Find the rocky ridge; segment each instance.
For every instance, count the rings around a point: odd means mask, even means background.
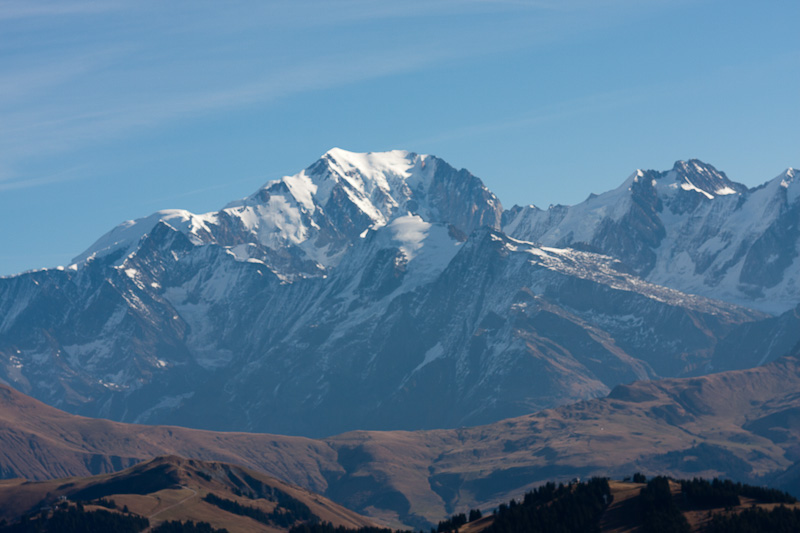
[[[714,212],[743,217],[753,209],[725,207],[733,201],[747,205],[776,187],[771,183],[752,192],[698,162],[680,163],[670,173],[637,172],[621,188],[574,207],[545,211],[520,207],[507,211],[478,178],[435,157],[399,151],[359,155],[335,148],[299,174],[270,182],[251,195],[215,213],[196,215],[182,211],[166,211],[116,227],[66,268],[37,271],[0,279],[0,379],[42,400],[75,413],[134,422],[322,436],[353,429],[420,429],[485,423],[607,393],[617,385],[639,379],[685,376],[757,365],[782,355],[800,336],[796,309],[776,317],[739,305],[692,294],[656,282],[661,248],[670,231],[664,221]],[[786,207],[775,208],[790,215],[796,200],[794,180],[782,181]],[[785,280],[768,290],[790,287],[796,268],[790,264]],[[708,230],[709,243],[729,235]],[[583,219],[579,234],[566,229]]]

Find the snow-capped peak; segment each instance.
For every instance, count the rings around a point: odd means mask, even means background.
[[[729,180],[725,174],[712,166],[696,159],[691,159],[687,161],[678,161],[674,164],[673,169],[665,174],[660,183],[663,192],[668,193],[679,189],[685,191],[693,191],[710,200],[716,197],[742,193],[747,190],[746,186]]]
[[[424,155],[420,156],[414,153],[403,150],[395,150],[384,152],[377,152],[359,153],[347,151],[339,148],[333,148],[324,154],[321,159],[329,162],[332,168],[338,168],[344,176],[354,171],[378,181],[382,181],[384,177],[392,175],[403,178],[407,178],[412,174],[411,170],[418,160],[423,160],[430,156]]]
[[[796,169],[790,167],[777,178],[780,180],[780,186],[788,190],[788,198],[790,202],[795,201],[800,195],[800,179],[797,178],[797,173]]]
[[[113,253],[120,250],[125,250],[124,257],[135,247],[143,236],[147,234],[160,222],[164,223],[188,236],[193,243],[199,244],[205,241],[210,234],[210,227],[216,224],[216,213],[210,213],[198,215],[185,210],[177,209],[168,209],[159,211],[147,217],[123,222],[101,237],[89,248],[72,260],[72,265],[79,265],[85,261],[93,258]]]
[[[289,193],[292,201],[309,213],[326,207],[335,191],[345,196],[378,226],[386,224],[396,209],[404,204],[412,194],[410,188],[430,179],[431,173],[425,162],[431,157],[401,150],[375,153],[354,153],[336,147],[327,152],[314,164],[297,174],[269,182],[253,194],[242,200],[228,204],[228,208],[246,205],[264,205],[273,194]]]
[[[435,157],[401,150],[375,153],[357,153],[335,148],[325,153],[317,162],[297,174],[270,181],[249,196],[229,204],[219,212],[197,215],[187,212],[163,211],[135,221],[129,221],[111,231],[75,260],[80,263],[90,257],[106,255],[123,248],[134,250],[140,238],[146,234],[160,221],[167,221],[173,228],[188,235],[194,244],[217,244],[228,248],[239,260],[260,260],[286,279],[299,275],[318,275],[338,263],[343,253],[367,230],[385,226],[398,217],[413,215],[428,223],[452,224],[460,231],[467,234],[482,225],[499,226],[502,209],[500,202],[478,179],[464,170],[456,170]]]

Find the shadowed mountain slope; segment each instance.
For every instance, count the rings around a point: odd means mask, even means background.
[[[637,470],[648,474],[667,473],[680,477],[723,475],[764,482],[790,468],[800,457],[800,363],[796,357],[785,357],[762,367],[693,378],[640,382],[615,388],[609,396],[478,427],[427,431],[353,432],[322,440],[243,433],[220,433],[172,427],[140,426],[77,417],[58,411],[6,387],[0,388],[0,464],[4,477],[22,476],[39,479],[109,472],[158,455],[170,454],[234,463],[253,468],[322,494],[348,508],[388,523],[421,527],[457,510],[494,505],[544,481],[599,475],[621,477]]]
[[[360,154],[334,149],[303,171],[265,184],[251,195],[205,215],[173,209],[123,223],[103,236],[71,265],[0,278],[0,379],[29,395],[72,413],[127,422],[324,437],[355,429],[410,430],[473,426],[605,395],[617,385],[637,380],[691,376],[750,367],[775,359],[800,340],[797,286],[798,181],[792,171],[752,192],[701,162],[679,163],[670,173],[638,172],[620,188],[571,208],[519,208],[506,212],[480,179],[435,157],[400,151]],[[778,301],[774,317],[749,307]]]

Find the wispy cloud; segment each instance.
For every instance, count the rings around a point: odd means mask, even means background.
[[[529,0],[438,0],[434,2],[427,0],[407,0],[403,2],[392,0],[343,0],[322,2],[290,0],[269,2],[257,8],[261,16],[230,19],[236,26],[277,22],[283,25],[310,28],[325,26],[333,26],[390,20],[394,22],[432,17],[450,17],[477,13],[496,12],[499,8],[530,11],[535,10],[557,10],[564,3]]]
[[[81,167],[75,167],[57,173],[41,176],[27,176],[24,178],[12,175],[4,175],[0,174],[0,192],[16,190],[55,184],[85,179],[87,175],[80,172]]]
[[[5,1],[0,4],[0,20],[8,20],[39,17],[50,17],[70,15],[86,15],[103,13],[125,9],[125,4],[120,2],[105,1],[83,2],[57,1],[34,1]]]
[[[120,58],[130,48],[117,48],[100,51],[93,51],[35,65],[26,64],[19,68],[4,72],[0,72],[0,109],[10,107],[14,101],[24,99],[30,100],[38,93],[77,79],[95,72],[99,69],[109,65]]]
[[[616,109],[646,107],[651,109],[666,100],[690,100],[717,91],[719,87],[730,86],[743,79],[774,79],[777,73],[794,69],[800,64],[800,53],[788,52],[774,57],[769,61],[745,62],[718,67],[705,73],[703,84],[693,79],[676,78],[669,82],[640,82],[619,90],[600,92],[558,102],[537,106],[535,101],[531,102],[532,108],[509,117],[444,130],[432,135],[396,142],[397,147],[431,146],[451,141],[478,137],[526,128],[555,121],[601,113]]]
[[[347,55],[335,55],[316,59],[299,65],[277,69],[258,78],[216,88],[156,97],[132,95],[119,106],[119,95],[113,95],[104,101],[83,102],[78,108],[40,103],[33,108],[3,113],[4,126],[0,133],[0,153],[20,157],[70,149],[91,142],[101,142],[137,129],[155,127],[170,121],[221,111],[268,103],[303,92],[328,89],[422,69],[459,55],[459,51],[451,48],[431,51],[423,47],[411,46],[400,50],[367,52],[359,56]],[[31,76],[33,84],[51,83],[63,75],[56,73],[53,79],[45,80]],[[65,68],[64,77],[81,70]]]
[[[94,24],[92,19],[76,17],[85,24],[65,31],[63,47],[54,42],[30,52],[22,45],[34,37],[53,38],[50,25],[42,25],[38,35],[17,36],[25,60],[0,67],[0,165],[13,169],[17,161],[72,150],[181,121],[241,109],[263,107],[295,95],[359,84],[372,80],[418,72],[441,65],[530,46],[580,30],[581,23],[561,15],[561,24],[512,16],[508,12],[525,14],[563,10],[563,4],[539,1],[491,0],[394,1],[348,0],[337,2],[270,1],[257,7],[237,5],[213,13],[206,5],[193,12],[153,3],[148,8],[167,10],[162,20],[151,21],[144,8],[117,18],[115,11],[134,8],[136,4],[81,2],[11,2],[0,4],[0,22],[14,19],[110,13],[107,24]],[[467,32],[428,20],[477,13],[502,13],[503,25],[476,24]],[[4,190],[46,184],[50,178],[31,178],[24,181],[6,182]],[[280,26],[324,32],[308,47],[303,34]],[[367,47],[360,44],[357,32],[329,28],[348,24],[369,37]],[[393,29],[383,38],[376,38],[384,27]],[[407,17],[407,29],[394,22]],[[393,21],[385,27],[375,21]],[[152,42],[140,36],[154,34]],[[328,35],[332,46],[324,46]]]
[[[670,87],[637,87],[595,94],[563,101],[531,109],[523,113],[493,121],[479,123],[443,131],[434,135],[412,139],[397,143],[397,146],[409,147],[434,145],[455,140],[478,137],[518,129],[522,129],[550,122],[608,110],[630,105],[637,105],[646,100],[654,99],[660,94],[669,93]]]

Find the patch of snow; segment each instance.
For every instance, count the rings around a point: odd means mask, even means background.
[[[524,208],[510,223],[503,227],[503,231],[509,235],[531,241],[562,245],[566,245],[572,242],[590,242],[601,223],[606,219],[618,221],[629,212],[632,203],[630,189],[643,174],[640,170],[630,175],[626,181],[618,188],[599,195],[590,196],[586,201],[571,207],[560,206],[544,211],[534,207]],[[563,214],[562,218],[558,218],[558,213]]]
[[[318,185],[313,182],[309,176],[304,171],[291,177],[286,177],[282,180],[287,186],[293,197],[304,207],[307,212],[312,213],[317,209],[313,198],[318,189]]]
[[[239,261],[248,261],[251,257],[250,250],[254,245],[250,243],[245,243],[243,244],[239,244],[228,248],[227,251],[232,255]]]
[[[113,330],[119,322],[119,311],[116,311],[107,321],[103,329],[104,334],[89,343],[69,345],[63,347],[68,365],[75,370],[94,371],[101,364],[111,358],[114,352],[113,346],[113,342],[106,334],[113,331]]]
[[[195,392],[190,392],[178,395],[162,397],[157,404],[138,415],[132,423],[145,423],[156,413],[160,411],[171,411],[181,406],[184,401],[193,397]]]
[[[392,233],[392,238],[400,244],[399,247],[409,261],[413,259],[417,251],[422,247],[425,240],[431,227],[430,223],[426,222],[418,215],[409,215],[397,218],[387,226]]]
[[[451,237],[447,228],[440,224],[430,224],[422,241],[411,240],[416,248],[409,260],[408,267],[410,275],[405,278],[400,290],[406,291],[431,281],[443,271],[451,261],[461,247],[462,243],[455,240]],[[409,241],[405,241],[404,246],[409,246]]]
[[[426,351],[422,362],[416,367],[412,370],[411,374],[413,374],[434,361],[442,357],[445,353],[444,347],[442,346],[441,342],[439,342],[433,346],[433,347]]]
[[[703,195],[709,199],[714,199],[714,196],[704,190],[699,188],[694,185],[687,179],[683,182],[685,183],[680,184],[681,189],[688,191],[695,191]]]
[[[789,168],[779,177],[781,181],[781,186],[787,189],[787,198],[789,202],[793,204],[800,199],[800,179],[797,178],[797,171],[793,168]]]
[[[129,388],[114,382],[106,381],[101,379],[97,381],[99,384],[108,389],[114,391],[122,391]]]

